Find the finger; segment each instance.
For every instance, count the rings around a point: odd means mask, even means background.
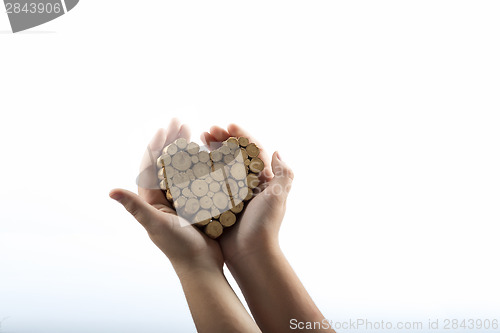
[[[168,203],[162,191],[159,187],[157,174],[156,161],[161,154],[162,149],[167,136],[167,131],[164,129],[159,129],[148,145],[141,162],[139,175],[137,178],[138,192],[140,196],[149,203],[154,204],[168,204]]]
[[[272,169],[274,176],[265,191],[275,197],[279,198],[283,203],[286,199],[291,188],[294,177],[294,174],[290,167],[284,162],[282,160],[278,152],[275,152],[272,157]]]
[[[230,136],[228,132],[222,128],[218,126],[213,126],[210,128],[210,132],[213,137],[219,142],[222,142],[228,139]]]
[[[167,129],[160,129],[155,135],[149,144],[142,160],[140,170],[140,174],[138,178],[138,193],[145,201],[151,204],[159,204],[167,206],[172,206],[167,200],[163,191],[159,188],[156,161],[161,154],[164,147],[172,142],[181,135],[185,136],[189,136],[189,129],[186,125],[184,129],[177,118],[171,119],[171,121]]]
[[[153,164],[156,165],[156,160],[161,154],[163,147],[165,141],[167,136],[167,133],[165,129],[159,129],[148,144],[148,145],[140,165],[140,171],[143,171]]]
[[[259,147],[261,151],[259,157],[264,163],[264,169],[261,173],[259,177],[262,182],[269,182],[272,178],[271,165],[271,161],[268,155],[264,149],[263,149],[261,144],[253,137],[239,126],[235,124],[229,124],[228,127],[228,132],[230,136],[237,137],[246,137],[250,142],[254,143]]]
[[[201,134],[200,138],[201,140],[204,144],[210,151],[216,149],[220,147],[221,145],[213,135],[207,132],[205,132]]]
[[[167,128],[167,136],[163,146],[164,147],[175,141],[178,136],[180,130],[181,124],[178,118],[173,118]]]
[[[159,211],[144,200],[136,194],[126,190],[122,189],[113,189],[109,194],[110,197],[115,200],[122,204],[129,213],[140,223],[147,229],[151,227],[155,220],[158,216]]]
[[[177,138],[183,138],[187,140],[188,142],[190,141],[191,133],[190,129],[189,128],[186,124],[182,124],[180,127]]]

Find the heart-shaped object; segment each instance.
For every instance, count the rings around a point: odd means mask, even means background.
[[[177,214],[191,223],[201,227],[208,236],[215,239],[223,233],[224,228],[230,227],[236,223],[238,214],[242,212],[246,203],[254,196],[254,189],[259,186],[259,174],[264,168],[264,162],[259,158],[260,150],[255,143],[250,143],[248,139],[243,137],[238,138],[232,137],[222,143],[221,147],[210,152],[200,149],[199,145],[193,142],[188,143],[186,139],[181,138],[164,148],[163,155],[158,158],[157,163],[161,189],[165,191],[167,199],[172,202]]]
[[[12,30],[14,33],[32,28],[48,22],[67,13],[71,10],[78,4],[79,0],[4,0],[6,11],[8,15]]]

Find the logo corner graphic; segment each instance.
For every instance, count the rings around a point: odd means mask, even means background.
[[[46,23],[55,19],[67,13],[75,7],[79,2],[79,0],[4,0],[5,8],[10,22],[11,28],[13,33],[21,32]]]

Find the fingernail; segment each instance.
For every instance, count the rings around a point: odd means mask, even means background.
[[[120,202],[121,198],[122,200],[122,195],[116,192],[110,192],[109,194],[110,198],[111,198],[119,202]]]

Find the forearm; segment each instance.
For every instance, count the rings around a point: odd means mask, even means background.
[[[215,267],[175,267],[181,282],[190,310],[198,332],[203,333],[214,333],[261,332],[256,324],[250,316],[228,283],[224,276],[221,268]]]
[[[308,321],[321,322],[324,317],[314,303],[278,246],[270,246],[264,250],[250,254],[236,262],[228,263],[228,267],[239,285],[257,323],[263,332],[277,333],[294,331],[290,328],[290,319],[304,322]],[[317,330],[317,332],[335,332],[332,330]]]

